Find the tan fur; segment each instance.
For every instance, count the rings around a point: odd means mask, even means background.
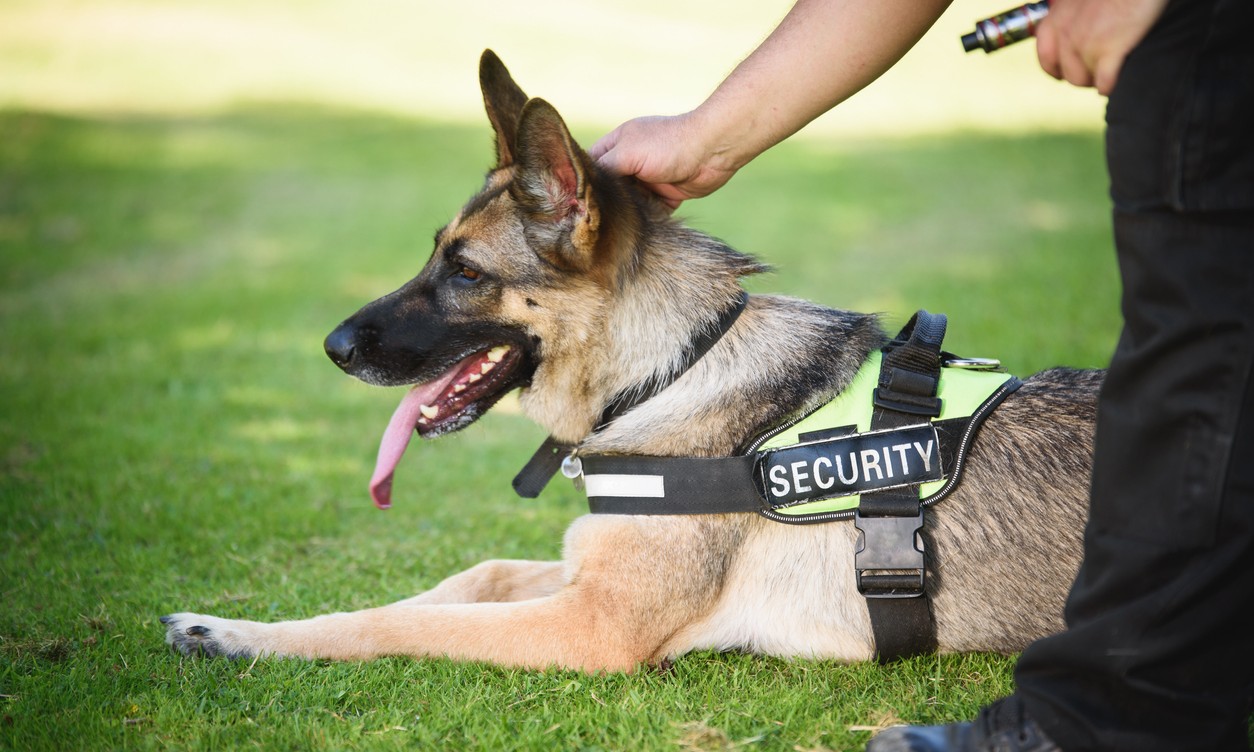
[[[845,387],[868,352],[884,341],[874,318],[775,296],[754,296],[736,323],[708,353],[659,394],[593,433],[602,410],[618,394],[681,369],[686,349],[740,294],[739,277],[763,268],[712,239],[662,217],[626,183],[598,173],[548,104],[526,99],[492,53],[485,53],[481,75],[488,114],[496,132],[498,162],[481,192],[440,232],[432,259],[419,277],[385,299],[389,323],[418,327],[437,312],[447,326],[486,323],[532,343],[535,368],[521,396],[522,410],[559,440],[579,444],[582,452],[693,456],[725,456],[772,424],[812,409]],[[570,525],[561,562],[489,561],[453,576],[426,593],[385,607],[270,624],[183,613],[166,617],[168,642],[186,654],[361,659],[390,655],[443,656],[515,666],[627,671],[699,649],[742,650],[781,656],[865,660],[874,650],[865,603],[854,587],[853,559],[857,533],[850,522],[795,527],[741,514],[684,517],[584,516]],[[1078,564],[1099,372],[1055,372],[1035,376],[989,419],[972,448],[966,478],[957,492],[929,513],[925,531],[935,564],[929,583],[941,651],[1012,650],[1061,627],[1062,600]],[[457,264],[471,265],[491,281],[467,291],[450,290],[444,281]],[[395,384],[395,362],[356,365],[359,377]]]

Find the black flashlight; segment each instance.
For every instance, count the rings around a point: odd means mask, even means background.
[[[966,53],[980,48],[989,53],[1035,35],[1038,24],[1049,13],[1049,0],[1029,3],[978,22],[973,32],[962,36],[962,43]]]

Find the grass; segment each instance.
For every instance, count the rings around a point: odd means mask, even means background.
[[[411,450],[398,475],[396,508],[375,512],[364,491],[376,442],[399,394],[345,378],[321,354],[320,340],[342,317],[416,273],[429,252],[430,236],[478,185],[490,151],[486,126],[459,126],[309,107],[250,107],[210,116],[70,117],[25,110],[0,113],[0,688],[0,747],[16,749],[125,748],[309,748],[856,749],[885,722],[960,719],[1010,689],[1011,658],[982,655],[919,658],[891,668],[716,654],[689,655],[669,670],[599,677],[392,658],[363,664],[181,660],[166,649],[157,616],[180,609],[273,620],[358,608],[406,597],[486,557],[557,558],[562,530],[584,507],[574,489],[557,482],[537,502],[515,499],[507,484],[543,434],[519,416],[500,410],[461,434]],[[719,195],[684,207],[693,223],[776,265],[779,273],[752,282],[754,291],[782,291],[850,308],[883,311],[894,326],[919,306],[951,314],[950,348],[967,355],[1000,356],[1019,374],[1055,364],[1102,365],[1117,333],[1117,283],[1109,243],[1098,137],[1094,135],[957,136],[787,144],[749,168]]]

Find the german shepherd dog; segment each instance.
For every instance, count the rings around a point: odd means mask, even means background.
[[[354,314],[327,338],[327,353],[343,370],[373,385],[412,385],[387,429],[371,488],[377,505],[389,505],[393,471],[412,433],[428,439],[467,427],[511,389],[521,387],[520,407],[555,439],[588,454],[726,457],[771,427],[823,404],[847,387],[862,363],[887,340],[876,318],[779,296],[754,295],[729,330],[679,378],[690,349],[742,295],[739,278],[765,270],[760,262],[674,220],[630,179],[607,174],[575,143],[558,112],[544,100],[527,97],[490,50],[479,65],[482,90],[498,157],[481,190],[436,236],[434,252],[418,276]],[[586,515],[569,526],[562,561],[487,560],[414,597],[381,607],[270,624],[180,612],[164,618],[168,643],[183,654],[232,657],[273,656],[359,660],[383,656],[440,656],[520,667],[626,671],[702,649],[859,661],[876,654],[867,606],[855,585],[854,556],[858,533],[850,522],[795,526],[746,513],[679,516]],[[1061,628],[1063,599],[1077,570],[1086,511],[1099,372],[1057,369],[1032,376],[988,418],[970,450],[962,485],[928,514],[925,533],[932,556],[927,583],[940,651],[1010,651]],[[604,426],[598,420],[610,402],[646,384],[673,380],[661,391]]]

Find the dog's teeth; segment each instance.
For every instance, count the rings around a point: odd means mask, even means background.
[[[467,388],[465,384],[458,383],[453,386],[454,393],[459,393],[463,391]]]
[[[483,377],[479,374],[473,374],[473,373],[468,376],[467,383],[474,383],[480,380]]]
[[[421,425],[425,425],[429,424],[429,423],[428,419],[424,417],[420,417],[417,422],[417,423]]]
[[[503,346],[498,346],[490,350],[487,354],[489,360],[494,363],[499,363],[507,352],[510,350],[509,346],[501,345]]]
[[[436,406],[420,405],[420,412],[424,418],[433,420],[439,416],[439,408]]]
[[[481,365],[481,374],[486,374],[492,370],[495,366],[495,363],[490,362],[486,362]]]

